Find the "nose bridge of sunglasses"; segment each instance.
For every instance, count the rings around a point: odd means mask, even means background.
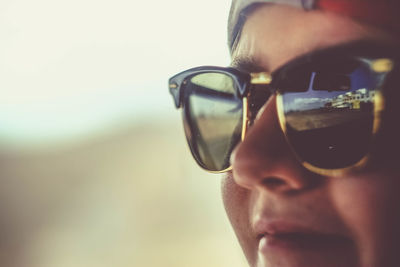
[[[270,73],[264,72],[261,72],[257,73],[250,73],[251,78],[250,83],[253,84],[262,84],[267,85],[271,83],[272,79],[272,77]]]

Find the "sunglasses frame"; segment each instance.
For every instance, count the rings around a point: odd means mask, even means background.
[[[219,73],[227,75],[232,78],[236,86],[236,90],[237,96],[241,98],[245,97],[248,92],[249,88],[249,83],[251,75],[249,74],[230,67],[224,68],[226,67],[206,66],[200,66],[202,67],[197,67],[186,70],[175,75],[169,79],[169,89],[174,99],[175,104],[176,108],[182,107],[183,101],[183,96],[182,91],[188,79],[196,75],[204,73]]]
[[[315,173],[326,176],[338,176],[351,171],[355,171],[364,167],[370,158],[370,151],[356,163],[346,167],[335,169],[326,169],[315,166],[301,159],[291,144],[287,136],[286,121],[283,106],[282,94],[285,93],[277,86],[284,77],[284,73],[289,69],[295,68],[305,64],[311,64],[316,60],[321,60],[343,56],[358,58],[364,58],[373,59],[371,67],[382,72],[390,73],[396,65],[398,56],[397,47],[386,44],[383,45],[372,42],[354,42],[335,47],[331,47],[315,51],[311,53],[296,58],[290,61],[272,73],[264,72],[250,73],[231,67],[202,66],[186,70],[175,75],[169,79],[169,91],[173,97],[176,108],[183,107],[183,91],[188,80],[193,76],[204,73],[219,73],[227,75],[233,79],[237,96],[243,100],[243,117],[241,139],[243,140],[252,121],[249,117],[251,104],[249,100],[254,85],[264,85],[266,89],[272,94],[276,94],[276,104],[279,123],[286,140],[289,146],[299,162],[307,169]],[[383,83],[378,90],[375,96],[373,129],[372,138],[376,136],[381,124],[381,115],[384,108],[384,97],[381,90],[385,84]],[[214,173],[223,173],[232,170],[232,165],[223,170],[217,171],[210,170],[205,167],[192,148],[191,137],[186,135],[189,146],[193,156],[200,167],[209,172]],[[183,118],[185,127],[187,127],[186,115],[183,108]]]

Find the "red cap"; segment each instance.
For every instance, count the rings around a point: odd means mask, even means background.
[[[315,8],[341,14],[347,16],[375,25],[379,27],[384,27],[390,29],[395,29],[400,32],[400,0],[317,0],[315,4]]]

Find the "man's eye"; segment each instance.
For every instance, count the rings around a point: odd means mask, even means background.
[[[313,86],[313,90],[320,91],[329,91],[327,92],[336,91],[348,91],[350,90],[352,85],[350,76],[345,74],[338,73],[322,72],[321,72],[316,74],[314,79]]]
[[[279,91],[288,92],[307,92],[310,87],[312,81],[313,73],[311,70],[298,68],[300,69],[298,69],[289,71],[282,75],[281,76],[278,80],[278,81],[275,86],[276,86]]]

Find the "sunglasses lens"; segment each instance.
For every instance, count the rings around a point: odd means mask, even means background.
[[[194,75],[186,81],[184,91],[183,113],[186,136],[193,155],[199,165],[208,170],[213,171],[221,171],[227,169],[230,165],[229,160],[232,150],[241,139],[243,118],[243,104],[241,99],[236,96],[235,81],[228,74],[212,72],[213,73],[203,73]]]
[[[374,130],[375,118],[375,109],[380,105],[378,90],[385,74],[376,72],[370,68],[370,64],[355,61],[349,62],[341,62],[341,66],[336,65],[333,61],[329,66],[320,67],[317,71],[311,70],[307,72],[302,68],[300,76],[308,78],[297,84],[297,87],[288,86],[280,96],[281,112],[284,118],[284,128],[289,142],[301,160],[315,167],[323,169],[340,169],[356,164],[365,157],[369,149]],[[295,70],[287,76],[299,76]]]

